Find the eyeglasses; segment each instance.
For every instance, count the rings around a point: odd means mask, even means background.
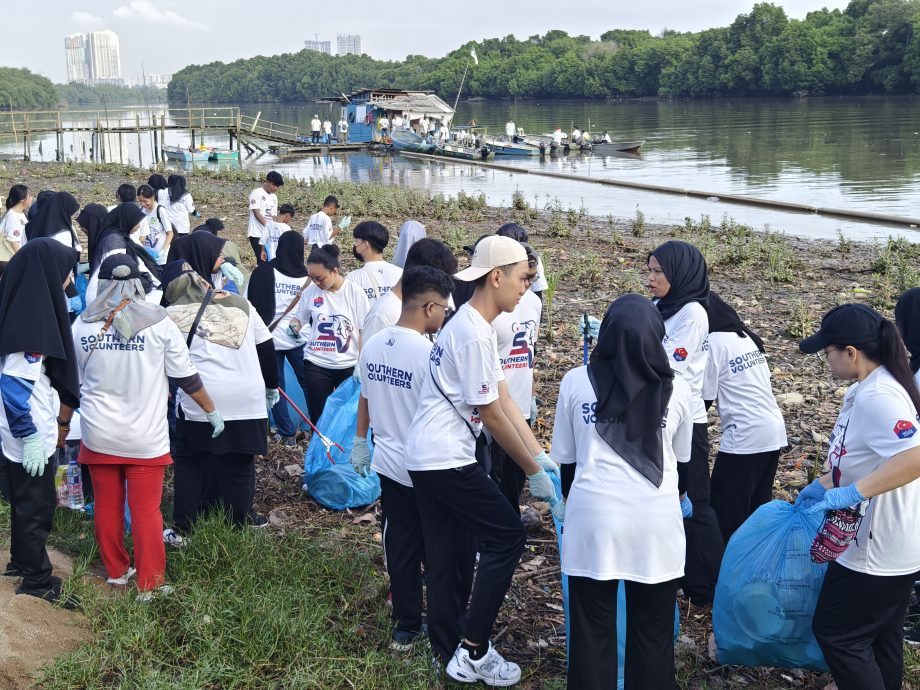
[[[432,301],[419,306],[425,310],[429,305],[434,305],[443,308],[445,312],[445,318],[449,317],[454,313],[455,309],[446,304],[442,304]]]
[[[830,347],[826,349],[819,351],[818,354],[819,358],[824,362],[828,361],[830,353],[840,349],[835,347]]]

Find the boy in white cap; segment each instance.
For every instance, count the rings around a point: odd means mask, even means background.
[[[529,286],[527,253],[521,244],[507,237],[491,236],[478,243],[469,267],[456,275],[457,279],[476,283],[473,296],[443,328],[429,358],[430,374],[423,385],[418,410],[409,428],[404,461],[414,485],[424,533],[428,603],[429,638],[452,680],[468,683],[482,681],[491,686],[510,686],[520,681],[520,666],[505,660],[491,645],[489,636],[525,545],[526,534],[518,516],[488,475],[483,428],[487,430],[528,477],[531,495],[540,500],[554,501],[554,490],[547,471],[558,472],[558,467],[538,443],[509,394],[499,358],[495,331],[490,323],[502,312],[512,312]],[[478,537],[479,565],[469,607],[463,617],[462,630],[457,627],[470,590],[459,573],[471,571],[475,554],[470,536]]]

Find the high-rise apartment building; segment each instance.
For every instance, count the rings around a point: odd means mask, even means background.
[[[331,41],[307,40],[303,43],[305,44],[305,49],[331,55]]]
[[[109,30],[80,34],[76,34],[65,37],[65,51],[68,83],[74,81],[86,84],[112,84],[119,83],[121,79],[120,54],[118,34]]]
[[[361,36],[356,34],[337,34],[337,55],[358,54],[362,54],[361,45]]]

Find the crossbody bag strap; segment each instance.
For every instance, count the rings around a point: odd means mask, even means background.
[[[458,414],[469,430],[475,441],[478,437],[470,423],[467,420],[464,415],[460,413],[460,412],[443,390],[438,383],[433,371],[431,369],[431,365],[429,360],[429,373],[432,381],[438,390],[444,398]]]
[[[306,289],[312,282],[308,279],[300,289],[294,298],[285,310],[268,328],[269,332],[272,332],[278,325],[294,308],[299,302]]]
[[[105,321],[97,339],[91,346],[87,360],[91,357],[99,343],[102,341],[104,335],[111,327],[118,313],[132,301],[129,299],[125,299],[120,302],[120,304],[109,313]]]
[[[189,331],[187,339],[187,347],[190,349],[194,336],[203,317],[205,311],[213,295],[214,289],[209,289],[202,301],[201,307],[199,309]]]

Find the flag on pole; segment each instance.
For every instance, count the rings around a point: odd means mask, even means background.
[[[476,52],[475,47],[471,47],[470,56],[474,62],[474,64],[478,65],[478,57]]]

